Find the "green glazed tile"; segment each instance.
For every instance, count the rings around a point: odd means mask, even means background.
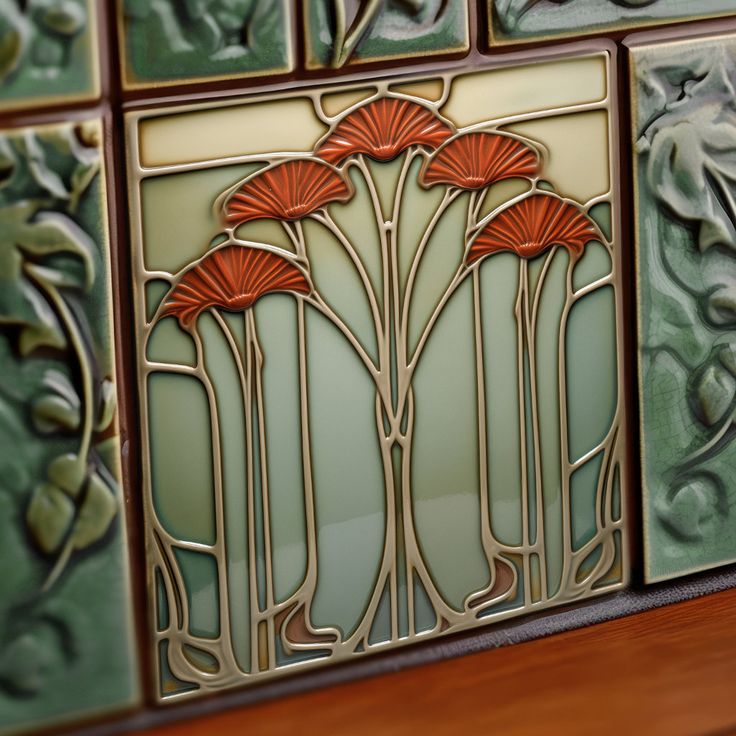
[[[11,107],[67,102],[96,97],[99,92],[95,0],[4,0],[0,5],[0,110]]]
[[[265,98],[129,114],[132,247],[141,422],[143,493],[148,555],[152,657],[158,661],[156,698],[187,698],[323,666],[620,589],[628,580],[625,425],[622,395],[618,207],[610,159],[613,107],[610,53],[591,43],[587,52],[533,63],[434,71],[429,79],[409,77],[271,94]],[[548,239],[536,229],[562,223],[567,226]]]
[[[736,444],[733,440],[733,420],[736,403],[736,208],[734,204],[734,151],[736,147],[736,118],[733,107],[733,81],[736,77],[736,37],[702,38],[632,48],[634,84],[638,241],[639,356],[643,454],[646,573],[648,580],[660,580],[736,560],[733,512],[736,506]]]
[[[124,84],[131,88],[213,80],[221,78],[284,73],[293,67],[290,34],[290,0],[117,0],[124,61]]]
[[[0,540],[0,733],[87,718],[134,705],[138,697],[137,673],[132,646],[131,608],[125,527],[120,478],[111,322],[109,257],[99,121],[0,132]]]
[[[567,36],[641,27],[651,25],[727,15],[736,12],[733,0],[617,0],[488,0],[491,22],[490,35],[491,43],[515,43],[538,40],[546,37]]]
[[[396,0],[386,3],[369,0],[357,3],[346,0],[305,0],[305,31],[308,68],[338,67],[395,58],[424,56],[462,52],[468,50],[468,13],[467,0],[455,0],[449,3],[444,0]]]

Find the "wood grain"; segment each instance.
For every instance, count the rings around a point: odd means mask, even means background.
[[[526,736],[539,734],[680,736],[736,734],[736,589],[540,640],[369,679],[152,730],[152,736],[196,736],[200,734],[278,736],[310,734],[364,736],[404,736],[408,734],[456,734]]]

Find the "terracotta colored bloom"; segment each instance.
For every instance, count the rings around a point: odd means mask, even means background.
[[[363,154],[380,161],[387,161],[394,158],[411,145],[422,145],[434,149],[452,135],[452,129],[424,106],[407,100],[388,97],[370,102],[356,109],[341,120],[317,150],[317,155],[330,163],[337,164],[354,154]]]
[[[472,132],[459,136],[443,145],[431,158],[424,167],[420,180],[425,186],[440,183],[467,189],[479,189],[501,180],[518,177],[532,177],[538,172],[539,157],[536,151],[528,145],[514,138],[496,133],[482,132]]]
[[[187,328],[193,324],[200,313],[212,307],[217,307],[234,312],[249,309],[262,295],[279,291],[294,292],[307,294],[312,290],[308,280],[300,269],[286,258],[268,250],[238,245],[231,245],[212,252],[186,271],[167,297],[162,312],[162,317],[175,316],[182,327]]]
[[[331,202],[348,200],[353,194],[352,188],[343,176],[328,165],[318,161],[297,159],[278,164],[253,176],[228,198],[225,204],[225,221],[231,225],[239,225],[254,219],[298,220]]]
[[[490,221],[477,237],[470,248],[467,259],[468,265],[487,255],[500,251],[509,250],[524,258],[534,258],[552,246],[558,245],[567,248],[575,258],[581,256],[585,245],[599,237],[591,220],[576,207],[553,195],[535,194],[525,198],[504,210]]]

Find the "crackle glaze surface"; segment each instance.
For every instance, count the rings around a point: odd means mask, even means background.
[[[132,645],[126,539],[119,468],[114,365],[112,350],[109,258],[99,120],[76,124],[0,131],[0,499],[0,581],[0,730],[35,727],[131,706],[137,702],[138,683]]]
[[[733,419],[736,396],[736,258],[736,208],[734,204],[734,152],[736,148],[736,117],[733,109],[736,37],[730,36],[635,47],[632,52],[635,93],[634,137],[636,141],[641,400],[645,519],[646,575],[651,580],[667,578],[736,560],[733,513],[736,505],[736,444],[733,440]]]
[[[136,321],[150,611],[159,698],[177,699],[357,657],[617,589],[627,582],[624,431],[620,377],[618,218],[611,153],[613,127],[609,52],[592,49],[529,66],[457,70],[432,76],[329,88],[128,116]]]
[[[731,0],[654,0],[488,0],[491,23],[490,34],[492,43],[514,43],[538,40],[548,37],[571,36],[583,33],[605,32],[649,25],[722,16],[736,13],[736,8]]]
[[[291,0],[117,0],[118,23],[123,59],[122,67],[125,86],[133,88],[212,80],[232,77],[275,74],[289,71],[293,65],[291,45],[290,17],[294,10]]]
[[[0,5],[0,110],[23,106],[42,106],[50,103],[73,102],[94,97],[99,94],[97,44],[96,13],[94,0],[4,0]]]

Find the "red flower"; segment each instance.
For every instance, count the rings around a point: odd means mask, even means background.
[[[187,270],[166,298],[161,316],[175,316],[182,327],[189,328],[201,312],[211,307],[217,307],[234,312],[248,309],[262,296],[268,293],[281,291],[310,294],[311,287],[305,274],[288,259],[271,251],[253,247],[229,245],[207,255]]]
[[[524,258],[534,258],[552,246],[557,245],[567,248],[575,258],[581,256],[586,243],[600,238],[591,220],[576,207],[553,195],[543,194],[533,194],[507,208],[491,220],[479,234],[470,248],[467,259],[468,264],[495,252],[509,250]]]
[[[320,161],[298,159],[283,162],[258,173],[248,180],[225,201],[225,219],[227,223],[239,225],[254,219],[298,220],[333,201],[347,201],[353,195],[352,187],[341,174]]]
[[[361,153],[380,161],[389,161],[411,145],[423,145],[434,149],[453,134],[450,127],[424,106],[404,99],[386,97],[365,104],[344,117],[318,148],[317,155],[334,165],[341,162],[351,155]]]
[[[530,146],[514,138],[496,133],[482,132],[473,132],[460,135],[442,146],[426,163],[420,178],[421,182],[426,185],[442,183],[466,189],[479,189],[504,179],[533,176],[538,172],[539,160],[538,153]]]

